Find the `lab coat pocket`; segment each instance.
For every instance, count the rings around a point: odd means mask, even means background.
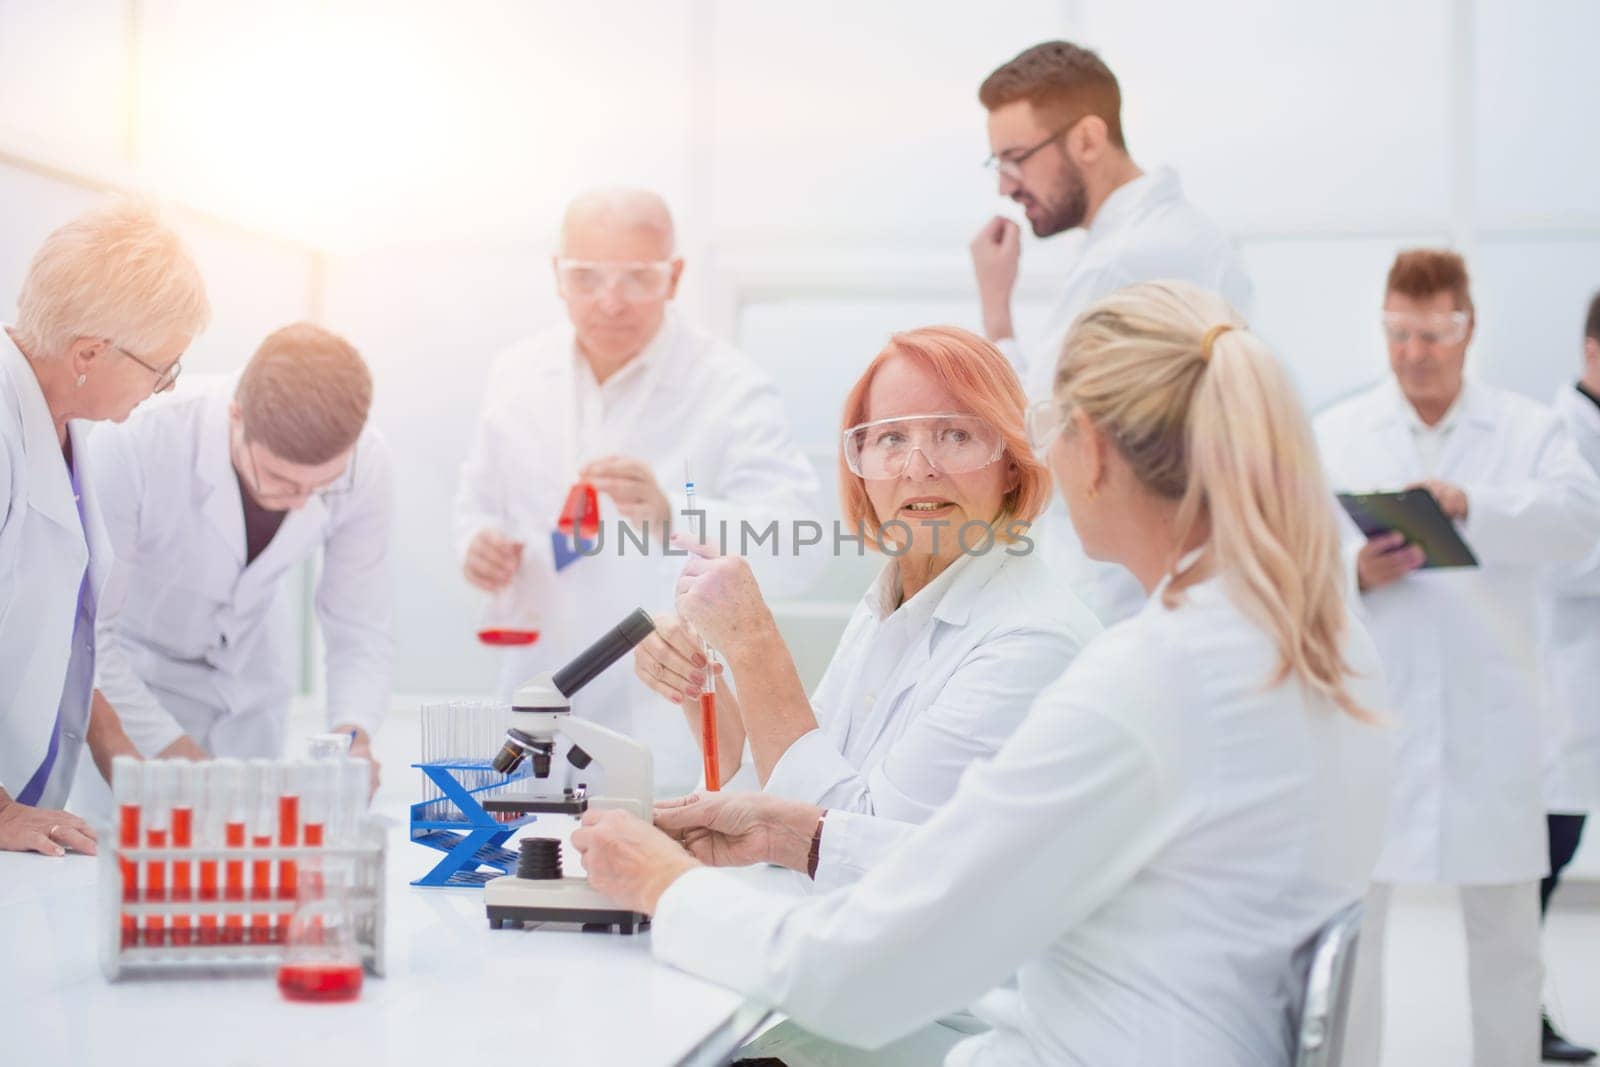
[[[224,606],[222,601],[214,599],[202,591],[190,589],[180,585],[170,585],[155,593],[143,606],[133,599],[141,582],[135,584],[123,614],[132,624],[131,628],[148,644],[165,649],[179,659],[198,660],[203,658],[219,631],[217,616]]]

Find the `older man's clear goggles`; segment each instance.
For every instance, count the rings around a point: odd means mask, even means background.
[[[913,454],[920,452],[928,465],[940,474],[960,474],[979,470],[997,461],[1004,452],[1004,439],[997,429],[981,418],[964,414],[934,414],[883,419],[857,425],[845,431],[842,441],[846,463],[852,473],[869,480],[897,479],[907,470]]]
[[[1428,345],[1448,345],[1460,343],[1466,338],[1471,316],[1465,311],[1455,311],[1446,313],[1426,314],[1387,311],[1382,313],[1382,325],[1387,342],[1401,346],[1415,338]]]
[[[560,258],[556,262],[556,270],[561,292],[566,296],[592,297],[608,291],[614,292],[625,302],[640,302],[659,299],[667,295],[671,285],[672,261],[600,261]]]

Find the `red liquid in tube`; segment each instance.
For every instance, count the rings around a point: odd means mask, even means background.
[[[127,849],[138,848],[140,835],[140,806],[136,804],[122,804],[119,809],[119,846]],[[125,902],[137,899],[137,862],[124,858],[118,858],[122,881],[122,897]],[[137,939],[137,920],[132,914],[124,912],[121,917],[121,943],[123,947],[133,946]]]
[[[242,900],[244,887],[244,862],[240,859],[229,859],[224,862],[225,886],[225,898],[229,900]],[[223,939],[224,943],[234,944],[243,943],[243,916],[239,913],[230,913],[225,916]],[[245,844],[245,825],[241,822],[228,822],[225,827],[225,845],[229,848],[242,848]]]
[[[715,691],[700,693],[702,746],[704,765],[704,774],[707,791],[719,791],[721,783]]]
[[[251,862],[251,899],[264,900],[271,897],[271,859],[258,859]],[[263,944],[272,942],[271,916],[261,912],[251,914],[250,931],[250,941],[256,944]],[[272,844],[271,835],[257,835],[252,837],[252,844],[255,848],[262,849],[270,848]]]
[[[166,899],[166,861],[146,861],[146,900],[157,901]],[[145,919],[144,944],[149,945],[163,945],[166,940],[166,925],[164,916],[150,915]],[[151,848],[167,848],[168,831],[151,829],[147,833],[147,846]]]
[[[477,636],[479,641],[486,645],[500,647],[533,645],[539,637],[539,631],[533,630],[502,628],[485,628],[478,631]]]
[[[286,847],[299,846],[299,795],[284,795],[279,797],[279,844]],[[280,860],[278,894],[282,898],[293,900],[298,893],[298,863],[291,859]],[[281,913],[277,918],[276,940],[285,941],[290,917]]]
[[[332,1002],[353,1000],[359,995],[363,980],[362,967],[356,964],[322,963],[304,963],[281,965],[278,974],[278,985],[283,996],[288,1000]]]
[[[188,848],[193,846],[192,834],[193,813],[191,808],[174,807],[171,812],[171,826],[172,844],[174,848]],[[178,901],[189,901],[192,895],[192,862],[175,860],[172,864],[172,899]],[[192,944],[192,919],[187,913],[174,916],[173,922],[172,943],[179,945]]]

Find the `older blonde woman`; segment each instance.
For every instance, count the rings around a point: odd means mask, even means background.
[[[1031,438],[1049,458],[1076,530],[1091,557],[1125,564],[1150,595],[1143,610],[1100,636],[1040,698],[998,754],[965,774],[954,797],[922,827],[751,795],[702,798],[656,814],[693,852],[623,811],[589,812],[574,838],[593,886],[654,919],[655,956],[779,1007],[815,1032],[856,1045],[879,1046],[982,996],[975,1009],[993,1028],[954,1047],[945,1064],[1287,1064],[1308,939],[1364,892],[1383,837],[1390,740],[1373,722],[1387,705],[1376,649],[1346,604],[1336,522],[1308,421],[1283,368],[1220,298],[1180,282],[1132,286],[1091,305],[1069,333],[1051,397],[1031,413]],[[879,863],[841,891],[795,899],[700,866],[732,853],[805,869],[809,850],[823,879],[842,845],[864,834],[879,840]],[[703,574],[681,589],[678,608],[713,641],[727,639],[717,581]]]
[[[725,687],[719,700],[721,769],[727,782],[834,808],[921,822],[949,799],[966,767],[998,750],[1024,716],[1038,690],[1061,673],[1101,627],[1032,550],[1024,530],[1049,499],[1049,474],[1027,447],[1022,387],[998,350],[972,333],[950,326],[897,333],[864,371],[844,402],[839,474],[845,522],[890,557],[850,619],[822,681],[808,698],[747,563],[735,557],[693,560],[686,571],[717,584],[728,624],[715,645],[733,673],[738,697]],[[679,623],[667,623],[635,653],[638,674],[670,700],[695,696],[705,673],[691,633]]]
[[[62,811],[82,749],[86,742],[104,774],[112,752],[127,749],[114,711],[94,689],[94,617],[112,559],[84,462],[89,421],[121,421],[144,399],[173,385],[189,342],[209,323],[209,306],[200,274],[177,235],[143,205],[123,203],[83,215],[50,234],[33,259],[18,300],[17,321],[0,331],[0,848],[62,855],[65,849],[93,852],[95,835],[84,821]]]

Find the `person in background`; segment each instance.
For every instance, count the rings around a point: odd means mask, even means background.
[[[1540,915],[1544,918],[1563,871],[1577,852],[1587,815],[1600,803],[1600,545],[1579,564],[1556,567],[1548,577],[1541,622],[1551,696],[1555,704],[1550,750],[1547,754],[1546,796],[1549,873],[1540,883]],[[1595,294],[1588,305],[1583,342],[1583,370],[1576,384],[1559,388],[1553,403],[1588,465],[1600,472],[1600,293]],[[1587,1062],[1596,1056],[1596,1050],[1570,1042],[1556,1030],[1546,1011],[1541,1018],[1543,1057],[1548,1062]]]
[[[1017,727],[1040,689],[1060,675],[1101,628],[1090,613],[1018,535],[1051,493],[1048,470],[1027,448],[1024,396],[1005,358],[984,339],[956,327],[928,327],[895,334],[854,384],[842,408],[839,473],[844,523],[863,529],[869,545],[890,557],[850,618],[820,684],[809,697],[748,563],[701,547],[690,571],[721,587],[730,619],[718,651],[730,668],[737,690],[719,688],[719,767],[727,784],[841,809],[921,823],[950,798],[967,767],[994,754]],[[698,697],[706,671],[695,633],[675,619],[664,623],[634,651],[639,678],[699,721]]]
[[[454,539],[468,583],[493,595],[509,589],[537,612],[539,637],[530,647],[507,649],[499,685],[503,698],[539,670],[556,668],[637,607],[666,612],[683,554],[666,546],[668,525],[704,531],[735,553],[745,548],[741,523],[758,539],[773,525],[777,534],[747,547],[770,590],[797,593],[824,564],[821,552],[797,555],[796,523],[818,521],[817,478],[792,439],[779,394],[767,375],[740,352],[692,326],[672,306],[686,262],[676,254],[673,219],[659,195],[637,189],[597,189],[578,196],[567,208],[551,273],[568,320],[513,346],[496,358],[455,504]],[[662,715],[656,697],[623,670],[597,678],[574,698],[574,711],[644,740],[653,749],[658,785],[671,793],[691,789],[701,773],[697,744],[677,716]],[[590,555],[569,545],[558,521],[580,484],[596,489],[601,541]],[[695,516],[683,517],[685,470],[696,484]],[[647,547],[624,541],[623,524]]]
[[[1034,236],[1044,239],[1082,229],[1085,241],[1067,272],[1055,282],[1060,294],[1036,336],[1018,338],[1011,305],[1021,257],[1021,232],[1018,223],[996,214],[970,242],[985,332],[1016,366],[1030,401],[1048,398],[1061,342],[1075,319],[1090,303],[1125,285],[1143,281],[1183,279],[1219,294],[1247,314],[1253,289],[1228,235],[1185,199],[1176,173],[1167,167],[1147,173],[1131,157],[1121,120],[1121,89],[1115,76],[1096,53],[1064,41],[1049,41],[1027,49],[989,74],[977,94],[988,115],[989,166],[997,174],[999,194],[1021,205]],[[1087,560],[1059,503],[1037,521],[1034,535],[1047,555],[1106,625],[1129,616],[1141,608],[1144,594],[1127,569]]]
[[[390,560],[393,483],[388,447],[368,418],[374,385],[367,366],[351,343],[316,324],[297,323],[268,334],[238,377],[194,384],[92,439],[96,486],[121,575],[121,596],[109,599],[99,627],[99,685],[121,712],[129,736],[147,757],[282,757],[291,699],[297,687],[299,640],[288,610],[293,580],[315,553],[322,557],[312,606],[325,644],[327,729],[352,734],[351,755],[372,760],[371,740],[388,709],[393,657]]]
[[[18,297],[16,322],[0,332],[0,849],[35,851],[60,857],[66,849],[93,853],[97,835],[83,819],[63,811],[85,745],[102,775],[109,776],[112,757],[132,751],[112,703],[95,688],[95,624],[112,564],[88,441],[91,422],[124,420],[138,404],[176,381],[186,349],[209,323],[210,307],[200,273],[178,235],[147,206],[128,201],[88,212],[51,233],[35,254]]]
[[[1542,973],[1536,883],[1548,871],[1541,786],[1544,703],[1537,624],[1540,570],[1549,564],[1582,558],[1600,539],[1600,481],[1582,460],[1559,416],[1534,401],[1471,379],[1464,369],[1476,322],[1466,264],[1454,251],[1422,249],[1399,253],[1388,275],[1381,317],[1392,373],[1386,380],[1322,413],[1316,426],[1330,480],[1339,491],[1424,487],[1432,494],[1480,561],[1478,567],[1422,569],[1423,551],[1396,531],[1364,539],[1351,521],[1345,523],[1351,585],[1376,640],[1395,699],[1398,721],[1396,783],[1386,845],[1375,872],[1354,980],[1347,1057],[1360,1064],[1380,1062],[1383,948],[1388,907],[1396,883],[1443,883],[1458,886],[1468,946],[1474,1061],[1484,1067],[1516,1067],[1537,1062],[1540,1047],[1535,1035]]]
[[[1034,411],[1030,436],[1049,461],[1086,551],[1132,569],[1151,596],[1140,613],[1096,638],[1039,700],[993,759],[971,765],[950,801],[921,826],[755,794],[727,794],[658,809],[675,838],[622,811],[589,812],[573,837],[592,885],[628,907],[652,914],[655,957],[773,1005],[822,1037],[875,1048],[968,1003],[992,1028],[953,1047],[946,1064],[1287,1064],[1293,1053],[1307,942],[1362,895],[1381,843],[1388,783],[1387,703],[1375,648],[1349,609],[1332,507],[1306,417],[1285,370],[1222,299],[1184,283],[1132,285],[1092,305],[1067,337],[1054,395]],[[677,601],[684,617],[714,642],[729,637],[728,584],[691,564]],[[764,891],[737,874],[702,866],[719,858],[780,863],[840,888],[804,898]],[[839,842],[860,835],[876,841],[877,862],[863,873],[836,871]],[[760,824],[731,827],[717,814],[750,807]]]

